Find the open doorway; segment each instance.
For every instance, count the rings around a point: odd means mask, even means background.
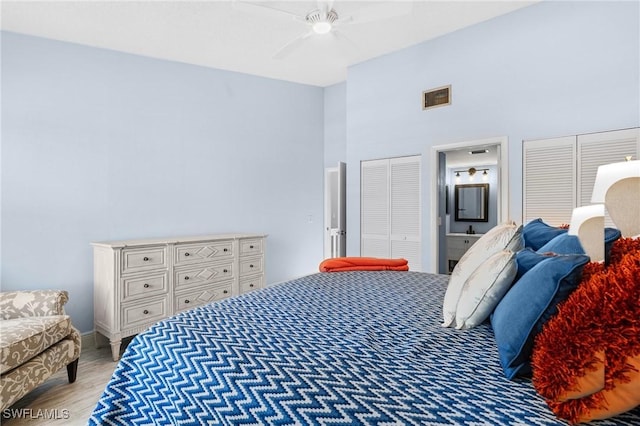
[[[464,252],[483,234],[497,224],[501,223],[509,218],[508,187],[508,141],[505,136],[487,139],[434,146],[432,150],[431,231],[432,268],[433,272],[445,274],[450,272]],[[464,194],[472,195],[474,202],[478,204],[477,211],[469,205],[464,205],[463,198]]]
[[[333,168],[327,168],[325,171],[325,200],[324,204],[325,208],[324,220],[325,224],[324,243],[324,259],[329,258],[342,257],[346,256],[346,164],[340,161],[337,167]]]

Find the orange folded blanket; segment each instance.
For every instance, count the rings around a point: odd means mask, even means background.
[[[319,268],[320,272],[362,271],[384,271],[388,270],[393,271],[409,271],[408,261],[402,258],[396,259],[390,259],[366,257],[341,257],[339,258],[329,258],[321,262]]]

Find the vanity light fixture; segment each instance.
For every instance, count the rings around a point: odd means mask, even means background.
[[[475,176],[477,170],[474,168],[472,167],[468,169],[469,179],[469,180],[471,183],[474,179],[474,175]]]
[[[460,173],[466,172],[469,176],[469,181],[473,181],[474,177],[477,172],[482,171],[482,180],[484,181],[488,181],[488,173],[489,169],[485,168],[481,169],[477,169],[473,167],[470,168],[466,170],[460,170],[454,171],[456,174],[456,183],[460,182]]]

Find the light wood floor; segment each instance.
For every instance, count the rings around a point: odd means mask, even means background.
[[[6,411],[0,412],[0,421],[2,425],[14,426],[25,425],[31,426],[42,425],[67,425],[76,426],[85,425],[113,372],[118,363],[112,361],[110,346],[95,349],[93,336],[83,336],[83,342],[78,368],[76,381],[72,384],[68,384],[67,369],[63,368],[37,388],[25,396]],[[10,418],[10,412],[21,413],[21,417]],[[43,414],[59,418],[43,418]],[[125,347],[127,340],[121,347]]]

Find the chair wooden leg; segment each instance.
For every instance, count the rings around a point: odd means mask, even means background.
[[[69,383],[74,383],[76,379],[77,374],[77,370],[79,359],[79,358],[67,365],[68,379]]]

